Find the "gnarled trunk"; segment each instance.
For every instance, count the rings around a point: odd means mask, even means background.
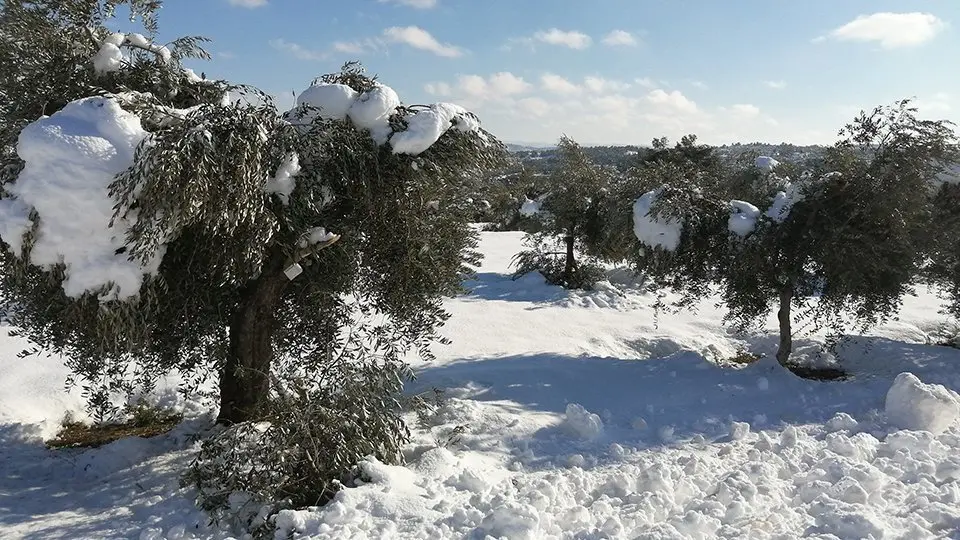
[[[793,293],[792,286],[785,286],[780,290],[778,316],[780,338],[779,347],[776,356],[777,360],[781,365],[786,366],[792,351],[791,305]]]
[[[280,253],[273,253],[259,277],[248,284],[242,293],[239,305],[231,320],[229,331],[230,344],[227,358],[220,376],[220,410],[217,422],[223,424],[231,424],[255,419],[269,393],[271,364],[274,353],[272,339],[275,321],[275,312],[279,305],[282,294],[289,280],[283,273],[284,259]]]
[[[564,273],[563,275],[565,283],[569,286],[575,265],[574,243],[576,239],[572,236],[566,236],[564,239],[566,246],[566,255]]]

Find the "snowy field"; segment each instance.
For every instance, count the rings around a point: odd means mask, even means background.
[[[624,272],[592,292],[570,292],[544,284],[538,274],[511,282],[508,261],[521,247],[521,233],[484,233],[481,248],[486,258],[468,295],[447,301],[452,317],[443,331],[454,343],[436,349],[438,361],[419,366],[414,389],[445,387],[449,403],[426,425],[416,425],[406,467],[388,466],[372,461],[361,464],[371,482],[342,492],[325,508],[280,514],[276,538],[573,539],[656,538],[960,538],[960,399],[960,350],[930,345],[944,322],[936,297],[923,293],[907,301],[899,320],[843,343],[838,360],[854,377],[841,383],[798,380],[767,358],[742,369],[722,368],[712,362],[745,350],[773,357],[775,325],[753,335],[730,335],[721,325],[722,311],[707,302],[697,313],[653,314],[654,297],[640,292]],[[152,439],[124,439],[98,449],[51,452],[41,444],[67,414],[81,414],[82,397],[62,392],[65,371],[56,358],[18,360],[24,342],[4,334],[0,348],[0,538],[228,538],[230,532],[213,530],[176,479],[198,448],[189,436],[211,422],[194,404],[178,402],[172,392],[157,398],[184,409],[188,419],[170,434]],[[797,335],[798,356],[817,357],[824,336]]]

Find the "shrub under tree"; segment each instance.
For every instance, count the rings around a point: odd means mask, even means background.
[[[754,199],[760,208],[743,200],[727,200],[724,186],[706,185],[676,167],[655,169],[664,186],[645,194],[634,206],[635,233],[645,248],[637,260],[639,267],[661,285],[680,292],[687,302],[705,297],[717,285],[731,321],[741,328],[763,321],[775,306],[781,335],[776,359],[785,366],[791,362],[794,308],[801,308],[815,326],[832,324],[840,331],[845,315],[864,328],[894,315],[924,265],[930,224],[929,199],[932,183],[954,154],[957,140],[948,122],[919,119],[907,100],[863,113],[841,131],[842,139],[829,150],[817,169],[804,171],[763,158],[756,160],[757,171],[732,171],[731,184],[745,186],[741,179],[751,178],[744,199],[765,192],[766,197]]]

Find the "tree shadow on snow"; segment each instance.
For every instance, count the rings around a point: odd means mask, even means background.
[[[841,411],[861,420],[883,410],[886,393],[897,374],[910,370],[923,380],[960,390],[960,350],[911,344],[880,338],[858,336],[848,339],[839,351],[841,366],[854,375],[850,380],[825,382],[800,379],[768,357],[740,369],[718,366],[692,351],[678,351],[645,360],[539,354],[470,359],[421,370],[413,390],[433,386],[450,389],[450,395],[506,408],[507,413],[537,412],[554,414],[555,421],[535,433],[531,444],[550,454],[607,447],[614,442],[640,447],[661,446],[684,442],[699,434],[709,441],[729,440],[731,421],[748,422],[754,430],[782,428],[786,425],[822,424]],[[603,419],[603,432],[597,437],[583,436],[565,416],[568,404],[578,404]]]
[[[182,455],[171,453],[184,444],[183,434],[146,439],[131,437],[94,449],[52,450],[45,447],[28,426],[17,424],[0,424],[0,531],[17,530],[29,538],[62,539],[103,537],[106,533],[118,537],[138,536],[146,526],[167,529],[195,518],[197,528],[206,527],[205,520],[189,499],[169,496],[176,488],[179,474],[185,464]]]
[[[462,297],[474,300],[488,300],[539,303],[547,303],[559,301],[567,297],[569,292],[561,287],[548,284],[540,273],[535,272],[513,279],[510,275],[493,272],[479,272],[471,279],[463,282],[463,286],[469,291]]]

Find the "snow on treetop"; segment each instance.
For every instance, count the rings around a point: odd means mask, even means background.
[[[165,63],[170,63],[172,56],[170,49],[165,46],[154,44],[142,34],[134,33],[129,34],[113,33],[104,38],[98,51],[92,60],[95,70],[99,73],[105,73],[118,71],[126,60],[120,48],[123,44],[149,51],[156,55]]]
[[[307,105],[319,110],[313,111],[303,119],[309,121],[318,116],[325,119],[341,120],[345,118],[348,111],[358,96],[357,92],[347,85],[341,84],[316,84],[306,89],[297,97],[296,104],[300,106]]]
[[[289,198],[295,188],[296,184],[295,176],[302,170],[299,161],[299,155],[295,153],[291,153],[280,166],[273,177],[268,179],[264,185],[263,189],[265,193],[276,193],[284,205],[289,204]]]
[[[760,169],[764,171],[771,171],[780,165],[780,162],[775,159],[771,157],[765,156],[758,156],[755,160],[755,166]]]
[[[774,198],[771,205],[767,211],[766,216],[775,222],[780,223],[784,221],[789,215],[794,204],[802,199],[803,195],[796,184],[788,184],[784,190],[777,193]]]
[[[448,103],[436,103],[422,110],[407,118],[408,126],[405,131],[394,133],[390,139],[394,153],[417,155],[427,150],[448,130],[453,126],[462,131],[474,131],[479,128],[479,123],[474,116],[460,106]]]
[[[61,111],[30,124],[20,134],[16,151],[26,164],[15,182],[5,187],[12,198],[0,201],[0,237],[9,244],[12,252],[20,257],[23,237],[33,225],[29,217],[31,207],[39,214],[37,240],[30,253],[30,263],[49,269],[62,262],[66,265],[64,292],[71,297],[78,297],[88,292],[96,292],[112,284],[105,297],[109,299],[127,299],[137,295],[145,275],[157,272],[162,253],[157,253],[146,265],[130,260],[125,252],[125,238],[131,222],[121,218],[110,225],[114,204],[108,190],[116,175],[132,165],[136,147],[147,136],[137,116],[122,109],[114,97],[91,97],[69,103]]]
[[[640,242],[652,248],[661,247],[669,251],[676,250],[680,242],[683,224],[678,218],[658,218],[651,215],[650,210],[663,190],[657,189],[646,193],[635,201],[633,208],[634,232]]]
[[[443,136],[452,127],[462,131],[479,131],[480,121],[471,113],[458,105],[447,103],[435,103],[406,117],[408,126],[404,131],[394,132],[388,121],[401,103],[398,95],[391,87],[378,83],[367,92],[359,93],[347,85],[332,83],[318,83],[309,87],[298,96],[296,102],[297,106],[307,105],[320,110],[306,115],[303,119],[308,122],[318,116],[325,119],[342,120],[348,118],[359,129],[367,129],[377,144],[390,143],[395,154],[417,155],[427,150]]]
[[[760,215],[760,210],[755,206],[747,202],[738,200],[730,200],[731,214],[728,220],[728,230],[732,233],[740,237],[745,237],[755,230],[756,226],[756,222]]]
[[[378,145],[387,142],[392,131],[389,125],[389,119],[401,102],[399,96],[392,88],[378,83],[370,90],[359,95],[349,108],[347,114],[352,122],[360,129],[368,129]]]

